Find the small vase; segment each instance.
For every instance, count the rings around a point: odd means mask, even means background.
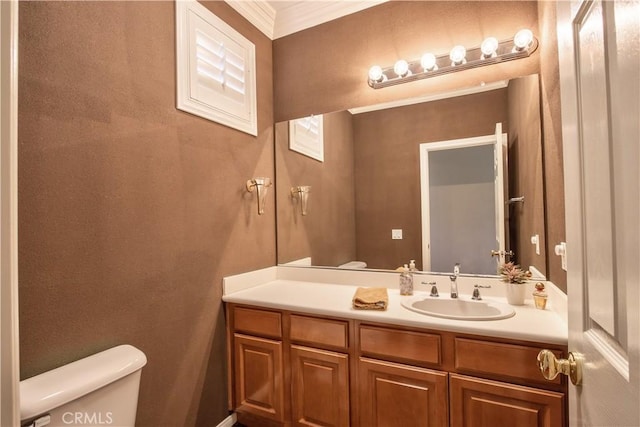
[[[510,283],[506,283],[506,290],[507,302],[511,305],[524,305],[524,303],[526,292],[526,284]]]

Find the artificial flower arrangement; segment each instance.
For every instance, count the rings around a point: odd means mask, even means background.
[[[532,275],[530,271],[526,270],[522,270],[520,266],[512,262],[508,262],[503,264],[499,267],[498,272],[504,282],[519,284],[525,283]]]

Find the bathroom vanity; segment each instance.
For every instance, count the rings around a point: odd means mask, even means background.
[[[396,275],[370,272],[317,272],[275,267],[268,279],[255,272],[225,279],[229,366],[229,404],[241,423],[248,425],[410,426],[516,425],[521,426],[567,426],[566,379],[558,377],[553,381],[545,380],[537,367],[536,356],[542,348],[550,349],[559,357],[566,357],[566,326],[560,314],[551,310],[536,310],[529,300],[525,306],[515,307],[516,315],[508,319],[487,321],[468,321],[437,318],[416,313],[402,307],[399,292],[391,286]],[[363,281],[378,287],[388,282],[389,305],[387,311],[364,311],[351,309],[351,298],[357,287],[344,282],[362,285]],[[461,281],[461,298],[469,298],[475,280]],[[500,285],[496,279],[483,279],[482,284]],[[442,278],[441,298],[447,298]]]

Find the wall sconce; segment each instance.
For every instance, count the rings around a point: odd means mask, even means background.
[[[311,186],[298,186],[296,187],[292,187],[290,191],[293,198],[299,200],[301,208],[301,212],[303,216],[307,215],[307,211],[308,199],[311,188]]]
[[[264,213],[264,209],[266,201],[267,188],[273,185],[270,178],[262,177],[256,177],[258,178],[251,179],[246,182],[246,188],[248,192],[252,192],[255,190],[257,191],[258,199],[258,214],[261,215]]]
[[[437,55],[426,53],[419,59],[413,61],[399,60],[392,66],[384,68],[377,65],[370,67],[368,75],[368,83],[370,87],[377,89],[417,80],[428,78],[450,73],[528,57],[538,48],[538,41],[530,30],[524,29],[517,32],[513,38],[499,41],[494,37],[487,37],[478,48],[468,49],[460,45],[453,47],[449,53]]]

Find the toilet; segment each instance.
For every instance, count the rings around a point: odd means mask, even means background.
[[[47,426],[104,426],[133,427],[135,423],[141,372],[147,361],[145,353],[130,345],[120,345],[22,381],[20,383],[20,407],[22,426],[42,427]]]

